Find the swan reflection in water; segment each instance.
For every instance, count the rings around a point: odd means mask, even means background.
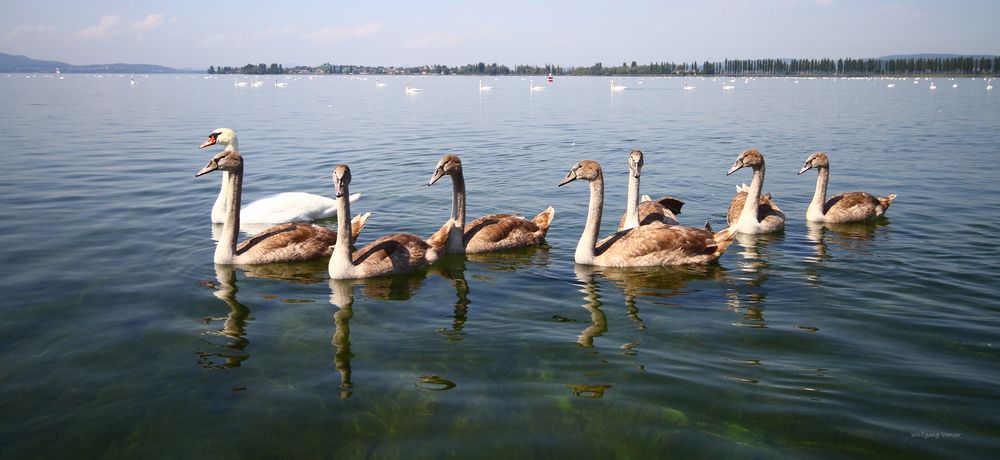
[[[246,278],[264,278],[300,284],[320,283],[326,279],[327,266],[324,260],[294,263],[281,263],[239,266],[215,264],[216,282],[205,282],[201,284],[215,289],[214,296],[226,303],[230,311],[225,317],[207,317],[202,319],[202,323],[207,324],[222,321],[222,328],[218,330],[205,331],[204,335],[227,338],[228,343],[219,345],[209,342],[212,346],[222,349],[222,351],[197,351],[198,363],[205,368],[231,368],[240,367],[242,362],[249,359],[250,355],[244,351],[249,344],[246,330],[247,322],[253,319],[250,315],[250,309],[235,299],[238,291],[236,280],[236,269],[240,270]]]
[[[350,321],[354,314],[353,306],[355,301],[354,287],[361,286],[361,294],[366,298],[381,300],[409,300],[418,289],[426,276],[426,270],[414,273],[382,277],[353,280],[328,280],[330,291],[329,302],[339,309],[333,314],[334,330],[331,341],[335,349],[334,358],[334,367],[340,375],[340,399],[346,399],[352,395],[354,386],[352,375],[351,359],[353,356],[350,339]]]
[[[640,316],[640,309],[636,300],[639,296],[658,298],[682,297],[690,293],[686,288],[689,282],[697,280],[721,280],[725,277],[723,269],[716,264],[660,267],[630,267],[626,268],[604,267],[576,264],[573,269],[585,302],[581,305],[590,315],[590,324],[577,335],[577,343],[584,348],[594,348],[595,339],[605,334],[609,328],[608,317],[602,308],[605,302],[602,298],[602,284],[598,279],[599,275],[612,283],[614,289],[623,290],[626,317],[635,324],[635,337],[619,347],[623,355],[633,357],[638,356],[638,347],[641,343],[640,338],[646,327]],[[571,383],[566,385],[573,395],[580,398],[601,398],[613,386],[609,384],[579,383]],[[634,363],[640,370],[646,367],[641,363]],[[573,320],[556,317],[561,321],[570,322]]]
[[[221,329],[203,332],[207,335],[224,338],[227,342],[221,345],[213,343],[210,339],[205,342],[220,351],[196,351],[199,365],[205,368],[226,369],[240,367],[242,362],[249,358],[249,354],[243,353],[249,342],[246,338],[246,322],[252,319],[248,308],[236,300],[236,294],[238,290],[236,284],[235,267],[231,265],[221,265],[215,264],[215,269],[217,284],[205,283],[216,289],[213,295],[226,303],[229,308],[228,314],[223,317],[207,317],[202,320],[203,325],[221,321],[222,325]]]
[[[592,324],[583,331],[578,338],[578,343],[587,347],[593,347],[593,339],[607,331],[607,317],[600,308],[603,304],[597,279],[598,275],[612,282],[613,285],[623,291],[626,316],[635,324],[637,330],[644,330],[646,326],[640,316],[640,309],[636,300],[639,296],[659,299],[649,303],[664,303],[663,299],[686,296],[689,292],[685,289],[691,281],[702,280],[725,280],[725,271],[717,264],[652,267],[601,267],[576,264],[574,269],[577,280],[583,284],[581,291],[586,302],[583,306],[591,313]],[[627,354],[633,354],[638,340],[621,345]],[[677,302],[670,302],[666,305],[677,305]]]
[[[464,337],[463,327],[468,319],[468,307],[472,303],[469,297],[470,291],[469,285],[465,277],[466,261],[474,262],[488,272],[503,272],[520,271],[534,267],[545,267],[549,265],[549,257],[548,246],[540,245],[492,253],[460,254],[443,256],[440,262],[430,272],[451,281],[456,293],[456,301],[454,305],[453,323],[451,330],[441,328],[437,330],[449,341],[461,341]],[[474,276],[481,281],[491,280],[492,276],[480,273]]]
[[[838,224],[814,222],[807,222],[806,238],[814,244],[815,255],[805,256],[807,278],[810,282],[817,283],[822,279],[824,262],[837,258],[846,259],[857,257],[868,257],[876,255],[874,240],[888,231],[890,219],[885,216],[875,220],[855,223],[844,223]]]
[[[889,218],[885,217],[876,220],[854,223],[842,223],[838,224],[814,222],[807,222],[807,238],[814,243],[818,261],[825,260],[833,257],[829,250],[831,245],[838,249],[852,253],[852,255],[869,256],[874,254],[872,241],[879,235],[888,231]]]
[[[437,332],[451,342],[457,342],[463,340],[465,336],[463,329],[468,317],[468,307],[471,302],[469,298],[469,285],[465,277],[465,257],[460,254],[455,255],[445,255],[433,269],[433,273],[451,281],[456,293],[451,329],[443,328],[438,328]]]
[[[758,234],[754,235],[741,233],[736,236],[736,243],[740,247],[740,251],[729,251],[738,254],[741,258],[736,261],[740,271],[733,273],[733,279],[740,282],[735,289],[727,290],[727,304],[729,309],[742,315],[741,320],[732,324],[738,327],[767,328],[763,312],[764,305],[768,292],[765,286],[772,270],[772,259],[782,256],[779,250],[784,242],[785,237],[783,233]]]
[[[540,267],[546,267],[550,265],[550,258],[549,247],[544,243],[541,245],[515,249],[501,252],[469,254],[465,254],[466,260],[479,264],[490,271],[510,272],[515,271],[522,271],[527,268]]]

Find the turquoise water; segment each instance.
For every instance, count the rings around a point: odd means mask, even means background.
[[[989,168],[1000,152],[1000,99],[982,80],[938,80],[933,92],[926,81],[838,80],[738,80],[732,92],[710,79],[618,79],[628,90],[612,94],[604,78],[560,78],[545,91],[533,93],[519,76],[486,80],[495,90],[479,94],[478,78],[436,77],[361,79],[334,77],[288,79],[289,87],[236,88],[231,77],[175,76],[144,77],[67,75],[64,79],[0,75],[0,172],[0,241],[4,248],[0,270],[0,457],[336,458],[689,457],[987,457],[1000,449],[997,283],[999,188]],[[246,164],[244,201],[286,190],[333,195],[330,175],[337,162],[352,166],[352,190],[364,194],[352,210],[373,212],[361,243],[395,231],[431,235],[450,213],[450,184],[425,185],[442,153],[459,153],[465,165],[470,216],[509,211],[532,216],[551,204],[557,211],[545,247],[507,254],[452,257],[420,274],[354,283],[329,282],[325,262],[247,268],[215,267],[209,211],[218,192],[219,176],[193,177],[213,153],[196,147],[217,126],[236,129]],[[683,198],[682,222],[700,227],[707,218],[719,230],[735,186],[750,179],[748,170],[724,175],[740,151],[758,147],[768,160],[765,187],[789,217],[784,234],[741,238],[714,266],[610,271],[573,265],[573,253],[586,213],[587,188],[582,184],[555,187],[576,161],[589,158],[602,162],[608,187],[603,235],[624,209],[628,151],[644,150],[643,192]],[[807,227],[804,217],[816,174],[795,175],[810,151],[831,154],[831,192],[858,190],[900,196],[880,222],[844,227]],[[425,90],[416,97],[402,94],[406,81]]]

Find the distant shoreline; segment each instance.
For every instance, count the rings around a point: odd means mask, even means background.
[[[775,77],[993,77],[1000,75],[1000,55],[896,55],[877,58],[767,59],[725,59],[721,61],[659,62],[640,64],[635,61],[605,66],[601,61],[590,66],[568,67],[550,64],[540,65],[516,65],[512,68],[502,64],[481,62],[459,66],[432,65],[414,66],[375,66],[325,63],[317,66],[296,66],[287,68],[280,64],[247,64],[241,67],[211,66],[205,71],[193,69],[179,69],[149,64],[125,64],[73,65],[57,61],[36,60],[25,56],[0,53],[0,73],[55,73],[114,74],[200,74],[223,75],[417,75],[528,76],[600,76],[604,77],[703,76],[734,78]]]

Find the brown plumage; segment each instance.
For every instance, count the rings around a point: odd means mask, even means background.
[[[330,260],[328,269],[331,279],[357,279],[411,272],[435,262],[438,258],[438,249],[416,235],[401,233],[382,237],[355,252],[346,235],[350,232],[346,221],[350,218],[349,189],[351,178],[349,166],[341,164],[335,167],[333,177],[338,205],[338,237],[336,246]],[[440,244],[455,225],[449,221],[431,238]]]
[[[641,170],[644,165],[644,153],[636,148],[629,153],[628,161],[629,169],[626,210],[619,223],[618,230],[622,230],[642,225],[647,225],[653,222],[659,222],[670,225],[679,225],[676,215],[681,213],[684,202],[674,197],[666,196],[654,201],[647,195],[639,196]]]
[[[676,215],[681,213],[681,208],[685,202],[670,196],[666,196],[654,201],[647,195],[643,195],[642,200],[639,204],[638,208],[638,216],[639,226],[648,225],[654,222],[658,222],[670,225],[679,225]],[[620,220],[619,229],[623,228],[627,219],[627,214],[623,214]]]
[[[328,229],[309,224],[291,223],[281,224],[270,227],[238,244],[239,216],[244,162],[240,154],[234,150],[226,150],[216,155],[204,168],[197,173],[196,177],[216,170],[228,173],[228,184],[224,184],[222,189],[226,191],[226,217],[214,256],[215,264],[258,264],[280,262],[292,262],[330,256],[332,252],[331,246],[337,242],[337,233]],[[368,218],[367,212],[351,223],[349,235],[352,242],[364,226]]]
[[[432,248],[424,239],[412,234],[401,233],[382,237],[355,251],[351,255],[351,259],[354,265],[366,273],[366,277],[408,272],[420,266],[427,265],[428,250]]]
[[[602,242],[595,249],[595,260],[601,263],[594,264],[609,267],[627,267],[688,264],[689,263],[707,263],[717,260],[731,243],[732,239],[725,240],[726,235],[720,235],[721,243],[716,239],[716,234],[700,228],[667,225],[660,222],[654,222],[650,224],[619,232]]]
[[[785,216],[783,212],[774,202],[770,194],[763,195],[762,190],[765,173],[765,164],[763,155],[756,149],[747,149],[741,153],[727,173],[727,176],[744,167],[751,167],[753,171],[753,177],[750,186],[737,186],[737,193],[730,204],[727,215],[727,222],[730,227],[741,233],[754,234],[769,233],[784,230]]]
[[[554,215],[554,208],[550,207],[531,220],[512,214],[493,214],[482,217],[466,224],[466,204],[465,184],[461,160],[457,155],[449,154],[441,157],[428,185],[432,185],[444,175],[451,175],[453,187],[453,203],[451,217],[463,231],[453,233],[449,238],[444,248],[447,253],[479,253],[500,251],[538,245],[543,241]]]
[[[508,214],[492,214],[476,219],[464,227],[463,243],[467,253],[479,253],[500,251],[538,245],[543,241],[555,210],[550,207],[529,221],[522,217]]]
[[[337,237],[337,233],[326,228],[308,224],[296,223],[285,223],[270,227],[247,239],[238,244],[236,250],[236,255],[250,257],[259,261],[254,263],[288,262],[313,259],[317,257],[309,255],[319,254],[323,257],[329,257],[332,253]],[[354,217],[351,223],[351,245],[356,240],[367,221],[370,212]]]
[[[895,194],[880,198],[865,192],[847,192],[836,195],[827,200],[826,196],[829,177],[829,158],[824,152],[814,152],[806,161],[799,174],[814,168],[818,170],[817,183],[813,198],[807,210],[807,221],[838,223],[858,222],[881,217],[895,198]]]
[[[728,228],[714,234],[704,229],[663,224],[659,222],[620,231],[597,243],[603,205],[604,192],[603,175],[599,164],[592,160],[585,160],[576,164],[559,186],[580,179],[590,181],[590,200],[586,226],[576,249],[575,263],[611,267],[626,267],[687,264],[692,263],[709,263],[717,260],[731,243],[736,231]]]
[[[746,184],[737,187],[737,192],[732,200],[727,213],[727,224],[734,224],[739,218],[748,195]],[[757,217],[758,221],[762,221],[770,215],[775,214],[775,207],[771,200],[771,193],[761,195],[757,211]]]

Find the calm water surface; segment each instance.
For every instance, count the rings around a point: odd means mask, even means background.
[[[364,79],[333,77],[288,80],[288,87],[235,88],[232,77],[170,76],[147,77],[66,75],[64,79],[0,75],[0,199],[0,288],[0,458],[102,457],[325,458],[501,458],[579,455],[583,458],[720,457],[987,457],[1000,450],[998,243],[999,187],[990,168],[1000,153],[1000,93],[986,91],[983,80],[928,81],[832,80],[739,80],[732,92],[710,79],[618,79],[629,90],[612,94],[604,78],[560,78],[544,92],[532,93],[522,78],[485,79],[495,90],[479,94],[478,78],[436,77]],[[246,164],[244,201],[292,189],[332,196],[331,169],[339,162],[353,167],[352,189],[365,195],[352,209],[373,212],[361,243],[393,231],[432,234],[450,213],[449,181],[426,187],[440,154],[462,154],[469,191],[469,213],[516,212],[532,216],[551,204],[558,210],[544,247],[507,254],[450,258],[420,274],[354,283],[329,281],[324,262],[249,268],[214,266],[210,208],[218,192],[219,176],[193,177],[213,153],[195,148],[216,126],[236,129]],[[739,151],[759,147],[768,160],[765,187],[789,216],[784,234],[740,238],[716,265],[667,269],[603,270],[573,265],[573,252],[585,220],[587,189],[584,184],[556,185],[577,160],[601,161],[608,185],[605,218],[616,222],[624,207],[628,151],[644,149],[643,192],[685,199],[682,222],[699,227],[707,219],[719,230],[735,185],[751,179],[748,170],[724,175]],[[795,175],[809,153],[818,149],[832,156],[831,192],[858,190],[899,196],[883,221],[843,227],[808,227],[803,218],[817,175]],[[402,94],[405,81],[425,90],[417,97]]]

